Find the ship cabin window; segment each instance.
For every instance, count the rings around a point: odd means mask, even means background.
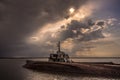
[[[50,58],[57,58],[57,55],[55,54],[50,54]]]

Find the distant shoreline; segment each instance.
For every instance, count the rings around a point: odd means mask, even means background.
[[[72,59],[120,59],[120,57],[69,57]],[[48,59],[50,57],[0,57],[0,59]]]

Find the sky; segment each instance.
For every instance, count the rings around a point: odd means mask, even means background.
[[[119,50],[120,44],[120,7],[120,0],[45,0],[47,1],[41,0],[0,0],[0,57],[39,57],[44,57],[49,56],[50,53],[55,53],[57,49],[57,45],[56,45],[58,41],[61,41],[61,47],[62,51],[63,51],[71,56],[84,57],[120,57],[120,48]]]

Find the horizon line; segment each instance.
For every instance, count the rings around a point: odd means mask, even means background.
[[[120,57],[70,57],[70,59],[120,59]],[[0,57],[0,59],[48,59],[50,57]]]

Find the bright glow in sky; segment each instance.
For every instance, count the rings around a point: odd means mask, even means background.
[[[115,43],[119,43],[120,38],[119,37],[120,31],[118,22],[119,23],[120,23],[117,14],[118,16],[119,11],[118,10],[118,6],[114,7],[116,5],[110,5],[115,1],[110,1],[110,3],[108,3],[108,0],[103,1],[101,0],[88,0],[82,5],[75,3],[76,6],[75,6],[71,4],[67,4],[62,7],[56,5],[56,1],[51,2],[49,7],[43,6],[45,7],[41,8],[41,5],[38,9],[39,12],[40,7],[41,9],[38,15],[34,20],[33,23],[35,22],[36,23],[31,26],[34,27],[38,26],[34,31],[29,34],[31,36],[26,36],[26,38],[27,38],[25,43],[29,45],[33,48],[35,45],[39,47],[38,52],[42,52],[41,53],[45,51],[48,52],[53,49],[54,49],[55,43],[60,40],[61,40],[62,49],[66,52],[72,55],[79,56],[115,56],[119,55],[120,50],[118,48],[120,45],[119,45]],[[30,26],[32,25],[27,25],[27,27]],[[51,7],[53,6],[58,6],[56,7]],[[44,4],[48,4],[50,3],[46,3]],[[77,6],[80,5],[79,7]]]
[[[70,14],[74,13],[75,9],[74,8],[70,8],[69,10]]]
[[[43,40],[45,36],[44,36],[47,32],[51,32],[52,33],[52,37],[55,37],[55,33],[58,32],[62,25],[66,25],[65,26],[71,22],[72,20],[76,20],[80,21],[81,20],[85,20],[83,19],[91,15],[92,13],[92,11],[91,11],[94,7],[89,4],[89,5],[82,6],[79,10],[78,8],[78,12],[77,10],[73,15],[70,15],[71,16],[67,19],[63,19],[54,23],[50,24],[47,24],[42,27],[44,28],[40,28],[40,29],[36,34],[36,36],[41,37]],[[73,13],[75,10],[74,8],[70,8],[69,11]],[[67,14],[69,15],[69,13]]]

